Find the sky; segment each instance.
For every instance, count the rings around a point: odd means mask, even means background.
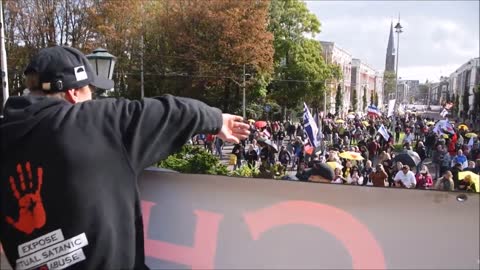
[[[422,83],[426,81],[439,81],[440,76],[448,76],[458,68],[472,58],[479,57],[480,45],[479,29],[480,21],[479,15],[480,11],[479,1],[470,1],[305,1],[310,12],[316,15],[321,24],[321,32],[315,36],[315,40],[332,41],[340,47],[378,71],[383,71],[385,67],[385,58],[391,22],[395,25],[398,21],[398,14],[404,32],[400,34],[398,76],[403,79],[418,80]],[[394,31],[394,44],[397,48],[397,35]]]

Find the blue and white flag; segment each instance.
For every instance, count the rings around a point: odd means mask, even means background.
[[[317,125],[315,122],[314,118],[313,118],[307,105],[304,102],[304,112],[303,119],[305,132],[307,133],[308,139],[310,143],[313,147],[317,147],[321,144],[319,144],[317,139],[318,129]]]
[[[390,137],[390,135],[389,135],[387,130],[384,126],[383,123],[378,130],[378,134],[379,132],[385,140],[388,141]]]
[[[367,115],[381,116],[381,113],[379,109],[374,105],[369,105],[367,111]]]
[[[440,114],[442,117],[446,117],[449,113],[447,109],[444,108],[440,113]]]
[[[316,122],[316,124],[318,128],[320,124],[319,120],[319,116],[318,113],[315,113],[314,118],[315,124]]]
[[[433,131],[438,134],[455,134],[455,131],[451,123],[447,120],[439,120],[435,125]]]

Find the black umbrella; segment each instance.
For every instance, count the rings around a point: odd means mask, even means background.
[[[396,157],[392,160],[395,162],[400,162],[405,165],[407,165],[411,167],[415,167],[419,164],[421,160],[418,154],[415,152],[411,150],[407,150],[395,156]]]
[[[258,144],[262,146],[266,146],[270,149],[275,153],[279,152],[278,151],[278,148],[276,144],[272,141],[268,139],[259,139],[258,142]]]

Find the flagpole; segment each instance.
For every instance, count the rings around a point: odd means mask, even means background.
[[[4,25],[3,10],[3,1],[1,1],[0,4],[0,55],[1,61],[0,65],[1,65],[0,71],[1,69],[3,97],[1,111],[0,109],[0,114],[3,114],[3,109],[7,100],[9,96],[8,74],[7,65],[6,53],[5,44]]]

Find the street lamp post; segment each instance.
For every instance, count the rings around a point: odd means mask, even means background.
[[[398,22],[394,28],[396,29],[395,31],[397,34],[397,41],[396,60],[396,67],[395,72],[396,70],[395,89],[395,100],[394,111],[393,128],[395,128],[396,124],[396,120],[395,114],[398,101],[398,73],[399,53],[399,36],[403,31],[402,32],[402,27],[400,23],[400,15],[399,18]]]
[[[251,76],[251,74],[246,73],[246,66],[244,63],[243,68],[242,83],[240,83],[234,79],[232,78],[228,78],[232,81],[237,85],[242,88],[242,115],[245,120],[246,116],[246,78],[247,76]]]
[[[92,67],[97,76],[109,79],[111,80],[113,76],[113,72],[115,65],[116,61],[116,57],[111,54],[105,49],[101,48],[96,48],[92,54],[86,55],[87,59],[89,60]],[[102,89],[105,90],[112,90],[110,89]]]
[[[399,54],[399,36],[403,31],[402,32],[402,27],[399,20],[395,27],[396,30],[395,31],[397,34],[397,45],[396,62],[396,87],[395,92],[396,102],[397,104],[398,94],[398,72]]]
[[[3,112],[3,109],[7,100],[9,97],[9,92],[8,77],[6,53],[5,42],[4,28],[3,9],[3,2],[1,2],[0,5],[0,60],[0,65],[2,89],[3,98],[0,111],[0,116]]]

